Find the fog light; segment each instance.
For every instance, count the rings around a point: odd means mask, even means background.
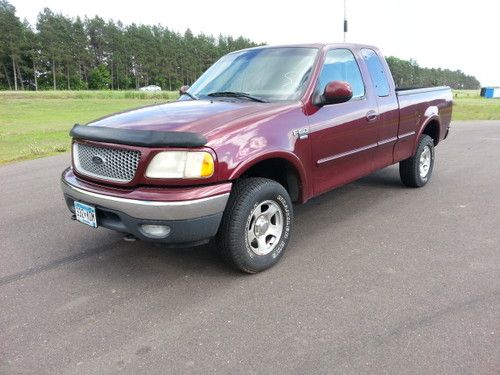
[[[142,230],[147,236],[158,238],[163,238],[168,236],[171,230],[169,226],[163,225],[144,224],[140,226]]]

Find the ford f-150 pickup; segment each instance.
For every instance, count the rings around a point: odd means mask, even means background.
[[[377,48],[368,45],[346,44],[309,44],[259,47],[234,52],[222,57],[191,86],[181,88],[181,97],[176,102],[145,107],[113,115],[72,128],[72,166],[63,172],[61,183],[65,199],[74,219],[93,227],[100,226],[121,232],[138,239],[161,242],[175,246],[201,244],[213,239],[223,255],[232,265],[245,272],[254,273],[271,267],[281,258],[291,238],[293,223],[293,203],[303,203],[316,196],[397,162],[402,183],[410,187],[421,187],[430,180],[433,170],[436,146],[448,136],[452,110],[452,93],[449,87],[397,89],[385,60]]]

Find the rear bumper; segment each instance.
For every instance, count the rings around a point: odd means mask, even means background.
[[[99,191],[94,184],[91,190],[77,185],[73,172],[69,169],[62,174],[61,185],[66,203],[71,212],[74,212],[74,201],[90,204],[96,208],[97,224],[103,227],[125,233],[129,233],[144,240],[176,244],[202,242],[214,236],[217,232],[229,195],[229,191],[224,192],[206,197],[199,197],[195,199],[182,199],[182,194],[192,197],[194,188],[181,194],[175,201],[162,201],[158,199],[161,194],[161,190],[155,190],[151,195],[152,199],[148,199],[147,192],[140,195],[146,199],[134,199],[119,197],[114,191],[112,196],[108,190]],[[141,226],[145,224],[163,225],[169,227],[169,233],[164,237],[160,238],[148,235]],[[170,191],[165,189],[166,195]]]

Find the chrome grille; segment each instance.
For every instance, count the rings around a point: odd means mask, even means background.
[[[75,167],[79,173],[93,177],[119,182],[129,182],[134,178],[141,155],[140,151],[102,147],[79,143],[74,143],[73,150],[73,155]]]

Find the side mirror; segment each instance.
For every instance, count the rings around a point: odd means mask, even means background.
[[[186,94],[186,93],[189,89],[190,86],[188,85],[184,85],[179,89],[179,93],[182,97],[182,95]]]
[[[324,92],[321,98],[321,104],[325,105],[326,104],[332,104],[343,103],[348,101],[353,97],[353,92],[351,86],[348,82],[340,81],[332,81],[327,84],[324,90]]]

